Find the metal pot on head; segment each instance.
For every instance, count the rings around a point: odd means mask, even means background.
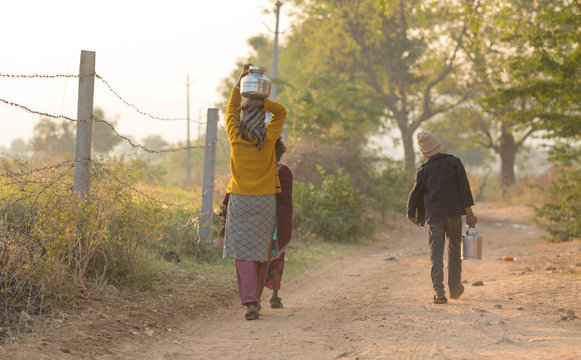
[[[470,228],[465,232],[467,233],[462,235],[462,260],[481,260],[482,256],[482,237],[475,228]]]
[[[241,95],[247,98],[258,98],[263,99],[267,98],[270,94],[271,88],[271,81],[264,74],[267,68],[259,66],[250,66],[249,70],[250,72],[249,74],[242,78],[240,86]]]

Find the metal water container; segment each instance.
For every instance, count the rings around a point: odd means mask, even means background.
[[[266,68],[259,66],[250,66],[249,70],[250,72],[249,74],[242,78],[240,86],[241,91],[241,95],[247,98],[258,98],[263,99],[267,98],[270,94],[271,88],[271,81],[264,75]]]
[[[475,228],[470,228],[465,232],[467,233],[462,235],[462,260],[481,260],[482,256],[482,237]]]

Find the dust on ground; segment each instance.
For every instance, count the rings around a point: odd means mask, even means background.
[[[318,270],[286,283],[280,293],[284,309],[271,309],[268,305],[270,290],[265,291],[259,320],[244,321],[244,308],[238,304],[236,288],[213,287],[197,288],[195,294],[180,285],[163,294],[143,294],[131,299],[102,299],[86,305],[75,316],[62,314],[22,343],[0,346],[0,359],[176,359],[487,359],[581,359],[581,311],[581,241],[551,244],[545,242],[543,231],[531,224],[529,210],[522,207],[502,207],[486,204],[473,208],[479,219],[477,228],[484,238],[483,259],[463,261],[464,296],[445,305],[433,305],[428,256],[427,230],[401,221],[380,231],[379,242],[349,255],[329,254],[329,262]],[[503,256],[517,256],[516,262],[502,261]],[[471,285],[481,281],[483,286]]]

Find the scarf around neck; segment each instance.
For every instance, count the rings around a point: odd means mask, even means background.
[[[248,112],[246,110],[242,119],[237,122],[238,130],[238,134],[243,140],[251,141],[250,135],[256,139],[256,146],[260,151],[264,145],[266,134],[265,117],[265,113],[262,108],[257,108]]]

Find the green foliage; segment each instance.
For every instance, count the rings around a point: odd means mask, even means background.
[[[271,80],[278,85],[277,99],[289,109],[286,122],[289,138],[300,139],[306,138],[364,148],[370,135],[376,135],[380,131],[389,131],[397,127],[402,137],[407,165],[413,168],[414,160],[413,132],[424,122],[454,106],[465,84],[462,73],[457,72],[455,48],[463,34],[463,22],[458,20],[465,15],[464,7],[456,3],[415,0],[403,2],[370,0],[354,1],[318,0],[312,1],[296,0],[291,2],[296,9],[296,20],[283,45],[279,45],[279,78]],[[224,99],[228,98],[232,84],[244,62],[258,60],[260,64],[270,64],[273,43],[260,36],[249,40],[252,51],[248,60],[238,62],[236,69],[224,82],[223,91]]]
[[[499,87],[481,102],[488,109],[502,110],[505,118],[518,124],[545,131],[546,137],[554,139],[566,139],[570,144],[574,144],[581,138],[581,81],[581,9],[577,1],[555,1],[542,3],[533,17],[524,19],[513,16],[520,9],[505,7],[505,13],[513,20],[505,24],[506,35],[504,40],[508,42],[517,41],[523,43],[523,48],[507,62],[505,76],[510,77],[511,81]],[[564,241],[579,237],[581,232],[579,219],[581,215],[579,157],[581,153],[576,147],[554,146],[551,157],[557,172],[551,184],[544,190],[548,195],[546,204],[536,210],[536,220],[550,233],[552,241]],[[514,106],[514,104],[524,104],[524,106]]]
[[[484,104],[490,108],[502,108],[517,102],[527,101],[528,106],[509,111],[504,115],[510,119],[540,129],[547,130],[554,136],[568,137],[581,135],[581,84],[578,80],[581,76],[581,10],[576,2],[555,2],[543,3],[533,20],[516,23],[508,28],[506,38],[509,42],[518,39],[526,44],[526,48],[511,59],[506,65],[508,75],[514,80],[506,86],[500,88],[485,99]]]
[[[457,141],[455,152],[467,160],[467,164],[485,160],[482,156],[492,154],[498,156],[501,163],[501,180],[503,192],[515,183],[515,160],[519,152],[523,152],[525,142],[536,130],[525,124],[519,124],[505,114],[528,106],[527,101],[514,102],[490,107],[482,105],[481,99],[502,88],[508,86],[515,80],[503,70],[505,65],[515,54],[526,50],[523,39],[519,37],[508,39],[503,33],[515,22],[520,22],[533,16],[532,3],[521,0],[511,0],[509,1],[496,1],[478,2],[478,7],[466,8],[470,26],[467,30],[463,48],[467,57],[466,66],[466,79],[470,85],[466,90],[467,101],[459,107],[449,112],[445,119],[441,119],[436,126],[445,133],[443,137],[455,137]],[[463,149],[467,144],[472,149]]]
[[[374,201],[374,207],[380,211],[383,220],[384,220],[388,210],[394,210],[402,212],[406,209],[407,198],[413,184],[413,172],[407,169],[404,163],[400,161],[395,161],[388,159],[383,159],[382,164],[384,169],[380,172],[378,176],[373,179]]]
[[[569,145],[559,145],[554,148],[552,154],[552,159],[556,166],[554,173],[554,178],[550,185],[545,189],[540,190],[546,192],[548,201],[543,206],[535,208],[536,222],[546,230],[551,236],[549,241],[569,241],[577,238],[581,238],[581,164],[579,160],[581,157],[581,148],[576,148]]]
[[[281,55],[281,72],[287,85],[279,99],[290,108],[289,119],[292,136],[313,136],[334,141],[350,138],[364,146],[368,136],[383,130],[397,128],[401,134],[407,166],[414,168],[413,132],[423,123],[455,106],[461,98],[466,82],[462,73],[457,71],[455,49],[464,32],[462,19],[465,13],[463,6],[451,2],[413,1],[398,2],[373,0],[353,1],[316,0],[311,2],[295,1],[302,14],[293,30]]]
[[[293,222],[303,232],[316,234],[326,241],[343,242],[352,242],[363,236],[371,233],[374,229],[372,222],[365,214],[367,202],[357,189],[352,186],[350,175],[344,173],[341,168],[334,174],[327,174],[319,164],[317,167],[320,175],[324,180],[318,189],[314,185],[297,182],[293,185],[293,199],[295,210]]]

